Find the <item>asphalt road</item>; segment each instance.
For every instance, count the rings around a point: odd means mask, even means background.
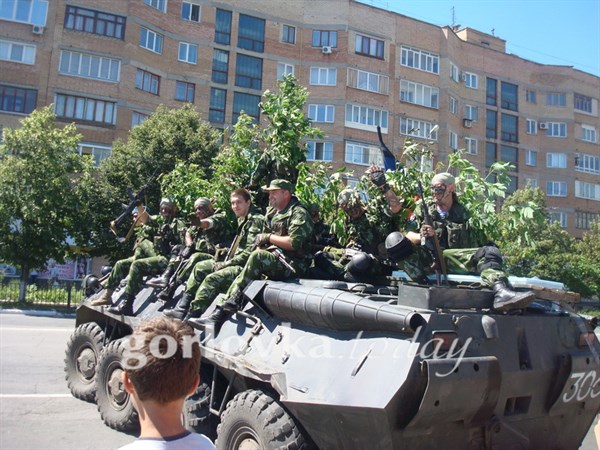
[[[29,315],[0,313],[0,450],[28,449],[115,449],[133,440],[134,436],[112,430],[103,424],[95,405],[72,398],[64,378],[63,362],[66,344],[74,328],[75,319],[43,317]],[[590,430],[579,450],[598,450],[593,429]]]

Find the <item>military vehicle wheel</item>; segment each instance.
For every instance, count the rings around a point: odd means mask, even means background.
[[[112,342],[105,347],[100,356],[98,364],[96,380],[96,395],[98,410],[104,423],[110,427],[119,431],[131,431],[139,428],[139,421],[137,413],[134,408],[132,399],[125,389],[122,380],[123,369],[121,363],[121,358],[124,351],[123,339]]]
[[[228,404],[221,418],[216,445],[219,450],[253,450],[285,448],[289,450],[303,448],[305,440],[299,429],[293,420],[277,401],[264,392],[256,390],[249,390],[237,394]]]
[[[67,345],[65,356],[65,378],[69,388],[73,396],[79,399],[90,402],[94,402],[96,398],[96,388],[95,379],[98,359],[104,344],[104,331],[95,323],[91,322],[85,324],[79,325],[72,334]]]
[[[217,417],[209,412],[211,393],[211,388],[209,384],[205,383],[201,383],[193,394],[186,399],[184,410],[184,422],[190,430],[199,433],[204,434],[212,440],[216,439]]]

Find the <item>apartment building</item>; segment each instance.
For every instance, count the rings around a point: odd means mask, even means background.
[[[505,40],[468,28],[441,27],[351,0],[219,0],[72,0],[0,0],[0,127],[16,127],[20,119],[37,107],[54,104],[55,113],[63,123],[75,122],[84,137],[80,152],[93,155],[97,162],[110,155],[113,140],[126,138],[129,130],[154,111],[160,103],[173,108],[192,101],[203,118],[222,130],[234,123],[242,110],[261,121],[258,104],[265,89],[273,89],[283,74],[292,73],[310,91],[307,112],[326,138],[308,142],[308,160],[329,162],[336,168],[345,166],[360,175],[373,162],[381,162],[376,128],[379,124],[389,147],[400,157],[405,138],[434,142],[432,166],[458,149],[465,148],[467,157],[483,171],[499,159],[513,163],[511,191],[529,184],[540,187],[546,193],[549,212],[568,232],[580,237],[600,212],[599,77],[565,66],[544,65],[505,53]]]

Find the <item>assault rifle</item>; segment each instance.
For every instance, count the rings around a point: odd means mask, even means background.
[[[119,242],[125,242],[132,235],[135,224],[134,222],[128,232],[125,238],[119,236],[117,231],[117,227],[133,212],[134,208],[142,206],[145,202],[145,198],[148,185],[144,185],[134,196],[130,187],[128,190],[128,196],[130,200],[129,204],[125,205],[123,212],[114,220],[110,224],[110,229],[116,237]]]

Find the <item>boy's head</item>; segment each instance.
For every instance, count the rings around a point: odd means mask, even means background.
[[[141,323],[129,338],[129,349],[123,354],[124,380],[126,389],[132,393],[132,387],[139,401],[154,401],[162,404],[186,397],[195,390],[199,382],[200,354],[199,342],[192,328],[180,321],[162,317],[158,317]]]

